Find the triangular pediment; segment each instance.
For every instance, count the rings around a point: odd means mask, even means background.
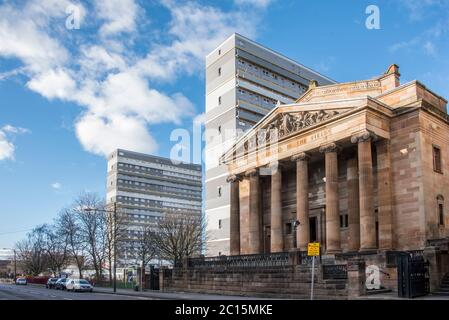
[[[266,124],[259,129],[265,129],[266,131],[274,129],[278,129],[278,138],[280,139],[288,135],[305,129],[309,127],[326,121],[351,110],[353,108],[339,108],[337,109],[304,110],[302,111],[282,112],[278,113]]]
[[[336,101],[327,105],[317,104],[302,104],[280,105],[274,109],[252,129],[244,134],[233,146],[230,150],[224,154],[224,160],[231,156],[237,149],[247,151],[269,144],[280,141],[298,133],[331,121],[336,118],[350,112],[364,103],[360,99],[351,101]]]

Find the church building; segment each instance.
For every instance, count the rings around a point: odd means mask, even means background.
[[[368,80],[319,86],[313,80],[308,89],[296,102],[277,106],[234,144],[222,157],[221,161],[228,166],[231,188],[230,255],[284,252],[294,249],[305,250],[309,242],[321,242],[323,255],[350,252],[373,252],[383,250],[421,250],[434,241],[447,242],[449,235],[449,118],[446,108],[447,101],[417,80],[401,84],[398,65],[391,65],[387,72],[378,77]]]

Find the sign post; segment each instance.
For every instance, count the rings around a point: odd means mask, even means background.
[[[312,263],[311,282],[311,293],[310,300],[313,300],[314,290],[314,283],[315,263],[315,257],[320,255],[320,244],[316,242],[314,242],[308,244],[308,256],[312,256]]]

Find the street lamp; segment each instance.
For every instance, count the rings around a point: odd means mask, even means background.
[[[17,262],[16,253],[16,249],[13,249],[14,255],[14,281],[16,280],[17,268]]]
[[[116,268],[117,264],[116,262],[117,256],[116,235],[116,231],[117,225],[116,227],[117,219],[117,204],[115,201],[113,204],[113,210],[107,210],[95,208],[87,208],[83,209],[84,211],[89,212],[96,211],[108,213],[113,213],[113,225],[114,229],[113,234],[113,246],[114,256],[113,261],[114,259],[113,270],[113,292],[116,293],[116,286],[117,288],[116,279]]]

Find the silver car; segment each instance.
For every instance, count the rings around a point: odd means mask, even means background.
[[[66,290],[69,291],[86,291],[91,292],[93,291],[93,287],[87,280],[83,279],[69,279],[66,283]]]

